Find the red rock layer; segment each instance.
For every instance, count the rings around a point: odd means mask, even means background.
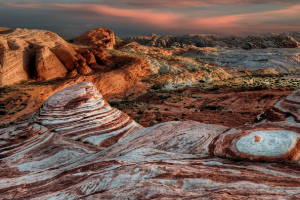
[[[291,94],[285,98],[286,99],[281,100],[272,107],[268,109],[261,114],[256,117],[255,121],[256,123],[271,122],[288,122],[294,124],[299,124],[300,120],[300,90],[296,90]]]
[[[113,145],[105,149],[70,140],[62,135],[68,136],[83,137],[86,133],[91,134],[89,128],[96,127],[99,132],[104,131],[100,138],[106,134],[119,134],[118,130],[108,133],[111,129],[127,123],[122,117],[118,120],[113,120],[114,110],[104,101],[92,83],[83,82],[64,89],[48,99],[33,119],[50,128],[34,123],[28,123],[0,130],[0,199],[156,199],[300,199],[299,152],[300,143],[299,139],[300,133],[299,124],[278,120],[263,120],[257,123],[231,128],[209,124],[202,124],[194,121],[161,123],[155,126],[135,131],[128,131]],[[300,101],[296,91],[285,100],[296,102]],[[298,111],[291,109],[291,114]]]
[[[283,123],[266,123],[255,125],[247,125],[231,129],[217,137],[214,140],[209,147],[210,153],[220,157],[232,158],[234,159],[254,161],[271,162],[283,162],[298,163],[300,159],[300,141],[299,139],[300,135],[300,131],[299,126],[293,125],[285,122]]]
[[[143,128],[139,125],[126,114],[118,110],[113,108],[106,102],[93,84],[89,82],[82,82],[75,85],[70,86],[52,95],[42,106],[31,121],[40,123],[59,134],[76,140],[104,147],[110,146],[116,143],[124,134],[127,134]]]
[[[52,133],[45,139],[31,149],[25,149],[0,160],[0,189],[1,199],[125,199],[207,199],[299,199],[300,184],[299,165],[237,161],[213,157],[203,154],[208,144],[214,137],[221,134],[227,127],[208,125],[195,122],[169,122],[135,132],[127,135],[117,144],[97,153],[84,145],[75,147],[74,143],[70,143],[56,133]],[[0,134],[1,142],[8,134]],[[29,135],[35,135],[30,133],[30,128],[23,131]],[[204,150],[200,155],[195,152]],[[33,137],[23,140],[29,140]]]

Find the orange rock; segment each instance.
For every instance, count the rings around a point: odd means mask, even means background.
[[[31,71],[31,66],[34,62],[34,55],[28,43],[21,39],[13,38],[13,39],[3,40],[1,40],[0,51],[0,86],[8,85],[20,82],[24,80],[28,80],[32,74]]]
[[[94,55],[97,60],[98,60],[98,64],[102,65],[113,66],[114,66],[114,62],[111,59],[111,55],[105,51],[104,50],[102,47],[97,47],[95,46],[90,49],[90,50]]]
[[[80,74],[88,74],[94,71],[87,65],[86,60],[80,54],[76,52],[72,46],[55,33],[43,30],[30,30],[19,28],[0,34],[0,86],[2,86],[17,83],[23,80],[29,80],[37,70],[37,78],[41,80],[48,80],[67,75],[67,70],[71,71],[77,69]],[[38,47],[38,49],[34,50],[32,49]],[[36,66],[35,64],[35,55],[36,57]],[[52,65],[58,65],[55,67]],[[36,67],[39,69],[35,69],[35,65]]]
[[[77,51],[85,60],[86,58],[86,63],[90,66],[96,64],[97,64],[95,57],[92,52],[87,49],[76,49],[76,53]]]
[[[36,61],[37,79],[40,80],[50,80],[52,79],[65,77],[68,71],[67,70],[58,58],[46,47],[37,47],[36,50]]]
[[[109,49],[113,49],[113,48],[115,44],[115,38],[114,33],[112,30],[105,28],[100,28],[101,27],[88,31],[77,37],[75,39],[74,43],[76,44],[90,46],[94,46],[101,47]]]
[[[108,94],[114,94],[123,93],[126,91],[141,80],[141,77],[147,76],[152,74],[151,69],[150,71],[150,66],[147,60],[140,58],[135,58],[135,61],[131,64],[126,65],[118,69],[105,73],[103,73],[99,76],[94,79],[93,82],[104,96]]]
[[[75,69],[71,71],[67,76],[67,77],[71,78],[69,77],[74,77],[78,75],[78,73],[77,69]]]
[[[93,71],[86,63],[86,61],[82,56],[78,54],[77,57],[79,61],[79,64],[76,66],[78,70],[79,74],[86,75],[92,73]]]

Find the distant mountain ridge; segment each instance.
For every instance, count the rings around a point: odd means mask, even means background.
[[[166,48],[173,47],[183,47],[191,45],[198,47],[220,47],[241,48],[247,50],[254,49],[277,48],[295,48],[300,47],[300,31],[289,31],[291,32],[280,33],[282,34],[267,33],[256,35],[250,35],[246,37],[233,36],[223,37],[211,34],[191,34],[180,36],[174,36],[170,35],[160,36],[152,33],[145,36],[134,36],[123,38],[124,41],[129,42],[136,42],[142,45],[160,47]]]

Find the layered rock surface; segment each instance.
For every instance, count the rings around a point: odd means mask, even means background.
[[[13,84],[20,81],[29,79],[33,75],[31,67],[33,63],[34,66],[34,54],[29,44],[21,39],[15,38],[11,39],[11,38],[6,39],[0,35],[0,86],[6,85]]]
[[[49,128],[33,123],[24,124],[0,130],[0,193],[2,199],[119,199],[127,198],[136,199],[280,199],[300,199],[300,180],[298,164],[291,164],[286,162],[298,163],[300,127],[298,123],[292,123],[280,120],[269,121],[265,119],[257,122],[234,128],[190,121],[182,122],[169,122],[136,131],[128,132],[121,137],[118,142],[102,151],[96,147],[69,140],[65,131],[76,131],[76,125],[81,124],[82,116],[88,117],[92,122],[92,116],[98,116],[99,112],[107,107],[101,97],[90,83],[84,82],[65,89],[53,96],[43,105],[35,119]],[[286,108],[285,115],[296,111],[292,108],[282,103],[290,101],[295,105],[299,100],[297,91],[278,104],[277,109]],[[67,125],[62,125],[63,120]],[[58,124],[56,129],[53,124]],[[108,130],[102,126],[102,130]],[[99,105],[99,109],[94,110]]]
[[[112,107],[106,102],[93,84],[89,82],[82,82],[66,88],[54,94],[44,103],[31,120],[33,122],[37,122],[61,135],[71,138],[71,139],[88,143],[102,147],[107,147],[112,145],[118,141],[124,134],[133,132],[143,128],[139,125],[126,114]]]
[[[256,49],[249,51],[238,49],[209,48],[195,48],[182,54],[182,56],[197,58],[200,58],[224,67],[235,67],[244,70],[253,71],[263,69],[267,70],[271,69],[281,73],[286,73],[292,71],[298,71],[300,66],[300,53],[299,49]]]
[[[17,83],[21,81],[36,77],[39,80],[48,80],[63,77],[69,72],[76,70],[79,74],[85,75],[94,72],[87,63],[86,59],[79,54],[72,46],[55,33],[44,30],[30,30],[17,28],[13,30],[0,34],[0,70],[1,74],[0,79],[0,86]]]

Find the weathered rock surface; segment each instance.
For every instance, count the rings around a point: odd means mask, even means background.
[[[264,124],[242,126],[229,130],[218,137],[211,143],[210,148],[210,153],[220,157],[234,158],[234,159],[254,161],[271,162],[282,162],[299,163],[299,147],[300,139],[299,141],[300,132],[299,125],[297,125],[286,123],[262,123]]]
[[[133,62],[131,63],[126,64],[112,71],[106,72],[108,73],[103,73],[98,76],[92,81],[96,86],[99,90],[102,95],[104,96],[110,94],[121,94],[127,91],[132,87],[136,87],[137,84],[141,81],[142,77],[148,76],[152,74],[149,64],[146,59],[138,58],[134,58]]]
[[[58,58],[47,48],[49,47],[38,47],[35,49],[36,55],[36,66],[37,80],[50,80],[52,79],[65,77],[67,75],[68,71]]]
[[[45,132],[40,138],[46,137],[42,142],[32,145],[30,149],[15,153],[1,159],[1,168],[0,191],[2,199],[8,199],[14,197],[14,199],[59,199],[63,198],[78,199],[82,198],[103,199],[119,199],[123,198],[140,199],[150,198],[215,199],[262,199],[299,198],[300,182],[299,171],[297,165],[287,164],[265,163],[237,161],[205,155],[210,141],[228,128],[224,127],[203,124],[195,122],[171,122],[144,129],[127,135],[115,145],[94,154],[95,150],[84,146],[75,148],[74,143],[69,143],[56,133]],[[1,133],[1,138],[7,136]],[[29,138],[23,142],[29,143]]]
[[[0,79],[0,86],[17,83],[23,80],[27,80],[34,77],[36,72],[39,80],[48,80],[64,76],[69,71],[77,69],[80,74],[88,74],[93,71],[87,64],[85,59],[80,54],[76,52],[72,46],[55,33],[43,30],[30,30],[17,28],[13,30],[0,34],[0,68],[1,72]]]
[[[219,65],[226,67],[235,67],[244,70],[252,71],[256,71],[262,69],[266,70],[271,69],[281,73],[286,73],[290,71],[298,71],[300,66],[300,53],[299,49],[254,49],[250,51],[247,51],[239,49],[208,48],[196,48],[181,55],[181,56],[200,58]]]
[[[112,30],[105,28],[100,28],[101,27],[88,31],[77,37],[75,39],[74,43],[76,44],[90,46],[103,47],[101,48],[113,49],[115,44],[115,38],[114,33]]]
[[[52,95],[42,106],[30,121],[37,122],[61,135],[71,138],[71,139],[88,143],[102,147],[107,147],[112,145],[118,141],[124,134],[133,132],[142,128],[142,127],[124,113],[112,107],[106,102],[93,84],[89,82],[82,82],[66,88]]]
[[[0,35],[0,86],[8,85],[13,84],[20,81],[29,79],[32,75],[32,71],[31,66],[34,65],[34,54],[29,44],[23,40],[18,38],[12,38],[14,39],[9,38],[7,39]]]
[[[192,34],[181,36],[170,36],[172,35],[161,36],[153,34],[146,36],[135,36],[122,39],[127,42],[136,42],[143,45],[161,47],[185,47],[191,45],[198,47],[240,47],[246,50],[254,49],[273,48],[295,48],[300,46],[299,32],[288,32],[286,33],[278,34],[266,33],[268,34],[253,35],[246,37],[240,37],[236,36],[224,37],[223,38],[215,35],[210,35]]]
[[[256,117],[255,121],[257,123],[281,122],[280,123],[286,122],[289,124],[299,125],[300,119],[300,90],[296,90],[291,94],[285,98],[286,99],[281,100],[272,107],[268,109]]]
[[[298,158],[299,150],[300,124],[281,121],[269,121],[261,121],[234,128],[209,124],[204,124],[192,121],[180,122],[168,122],[133,132],[128,132],[120,138],[118,142],[104,150],[74,141],[70,141],[64,136],[63,129],[56,128],[54,133],[42,125],[32,123],[24,124],[0,130],[0,193],[2,199],[122,199],[126,198],[135,199],[279,199],[300,199],[300,182]],[[104,102],[90,83],[84,82],[65,89],[50,98],[39,111],[39,117],[48,115],[48,120],[39,121],[47,126],[64,122],[70,125],[75,117],[70,118],[70,113],[79,118],[69,131],[74,131],[81,115],[91,117],[102,109],[90,112],[94,106]],[[291,113],[290,106],[281,103],[291,101],[294,106],[299,100],[299,91],[297,91],[275,106],[279,109],[287,109],[284,113]],[[60,116],[60,121],[55,117]],[[106,131],[106,126],[101,128]]]

